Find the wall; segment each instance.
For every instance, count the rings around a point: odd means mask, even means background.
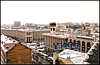
[[[92,42],[94,41],[90,40],[79,39],[72,35],[71,37],[67,37],[69,43],[71,38],[73,43],[74,39],[76,41],[80,41],[79,45],[80,43],[79,50],[79,51],[84,52],[88,52],[87,48],[87,44],[91,43],[90,44],[90,49],[93,44]],[[45,43],[46,47],[50,49],[54,49],[53,43],[58,42],[56,43],[61,43],[61,41],[64,43],[65,38],[59,38],[51,36],[44,35],[45,41]],[[82,43],[84,40],[85,44],[84,42],[85,46],[83,47],[82,47]],[[58,45],[58,49],[61,49],[60,44]],[[82,51],[82,48],[84,49],[86,50]]]
[[[7,54],[7,58],[10,60],[10,64],[31,64],[32,62],[31,49],[28,48],[23,45],[18,43],[17,45],[16,43],[16,46],[10,50],[9,50]]]

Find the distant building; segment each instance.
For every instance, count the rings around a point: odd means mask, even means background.
[[[33,24],[31,23],[25,23],[25,26],[33,26]]]
[[[14,27],[20,27],[21,26],[21,22],[19,21],[15,21],[14,23]]]

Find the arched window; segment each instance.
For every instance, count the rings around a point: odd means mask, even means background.
[[[86,42],[82,41],[82,52],[85,52],[85,43]]]
[[[66,38],[65,41],[68,42],[68,38]]]
[[[72,42],[72,39],[70,39],[70,42]]]
[[[75,42],[76,42],[76,40],[72,41]]]
[[[82,47],[86,46],[85,45],[85,42],[83,40],[82,42]]]
[[[80,41],[78,39],[77,43],[79,47],[80,45]]]
[[[87,42],[87,53],[90,48],[90,42]]]

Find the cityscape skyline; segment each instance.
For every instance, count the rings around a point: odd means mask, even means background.
[[[1,24],[13,24],[15,20],[16,21],[21,21],[21,24],[29,23],[40,24],[47,24],[51,22],[62,23],[68,22],[79,23],[89,22],[89,23],[93,22],[91,23],[99,23],[99,1],[1,1]]]
[[[99,26],[98,24],[84,23],[82,25],[76,24],[76,25],[71,23],[65,24],[59,24],[52,22],[54,23],[49,23],[49,25],[36,25],[32,26],[29,24],[28,24],[24,26],[20,26],[20,22],[16,21],[12,27],[4,26],[1,29],[1,64],[99,64]],[[57,62],[58,61],[60,62]]]
[[[53,64],[57,65],[62,64],[99,64],[99,19],[99,1],[1,1],[1,38],[0,42],[1,46],[0,51],[1,49],[1,64]]]

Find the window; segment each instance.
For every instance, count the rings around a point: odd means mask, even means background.
[[[83,40],[82,42],[82,46],[85,46],[85,42]]]
[[[87,53],[90,48],[90,42],[88,42],[87,45]]]
[[[67,41],[65,42],[68,42],[68,38],[64,39]]]
[[[27,38],[27,44],[28,42],[28,36]]]
[[[51,30],[52,32],[52,27]]]
[[[72,42],[72,39],[70,39],[70,42]]]
[[[82,52],[85,52],[85,43],[86,42],[82,41]]]
[[[55,31],[55,28],[53,28],[53,31]]]

